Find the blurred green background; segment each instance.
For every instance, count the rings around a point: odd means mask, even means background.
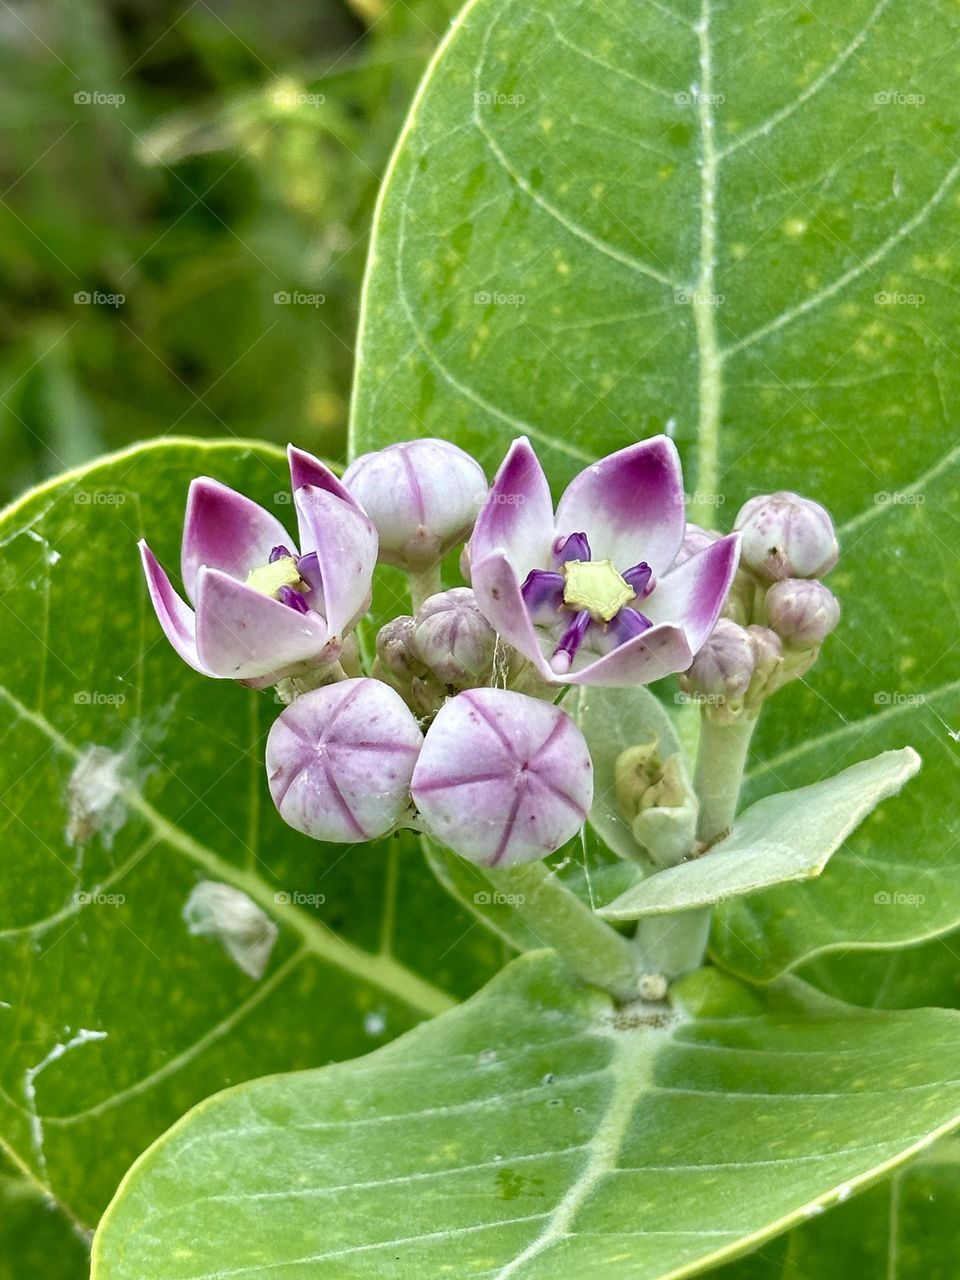
[[[29,485],[106,450],[165,432],[291,438],[333,459],[342,454],[360,284],[377,186],[421,71],[457,6],[452,0],[97,0],[3,0],[0,11],[0,500],[6,501]]]
[[[457,7],[455,0],[97,0],[0,0],[0,502],[6,503],[30,485],[107,450],[166,433],[292,439],[331,458],[342,457],[359,296],[370,223],[379,181],[422,70]],[[87,1274],[85,1245],[0,1154],[0,1280],[67,1279]]]

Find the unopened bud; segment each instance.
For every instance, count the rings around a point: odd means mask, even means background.
[[[839,549],[831,517],[821,505],[812,500],[790,492],[780,492],[751,499],[740,509],[733,528],[742,532],[741,561],[764,581],[771,582],[791,578],[812,578],[824,576],[837,562]]]
[[[446,684],[463,687],[490,673],[496,644],[496,634],[479,611],[472,591],[468,588],[456,588],[428,597],[416,614],[412,645],[417,658],[437,679]]]
[[[683,541],[675,561],[675,566],[682,564],[698,553],[714,543],[721,537],[719,533],[705,529],[691,522],[687,522]]]
[[[681,684],[685,691],[696,696],[727,701],[740,699],[748,688],[754,669],[754,652],[746,629],[729,620],[721,618],[687,671],[681,677]]]
[[[838,600],[828,588],[818,581],[791,578],[777,583],[767,593],[765,607],[769,624],[789,648],[804,649],[819,646],[840,620],[840,606]]]
[[[378,632],[375,643],[379,674],[391,684],[406,684],[414,675],[423,674],[423,666],[416,654],[413,646],[416,624],[413,616],[401,615],[386,623]]]
[[[650,743],[638,744],[622,752],[615,762],[615,791],[621,814],[629,824],[635,839],[661,866],[674,865],[688,855],[694,844],[698,811],[698,803],[681,756],[678,752],[661,761],[656,738]]]
[[[377,679],[363,678],[343,681],[302,695],[282,712],[267,735],[266,765],[270,792],[282,818],[295,829],[322,841],[354,843],[380,837],[397,825],[410,809],[409,786],[423,740],[417,721],[398,693]]]
[[[593,768],[586,742],[573,720],[558,707],[509,691],[482,687],[461,693],[445,703],[427,733],[412,781],[412,794],[425,829],[459,855],[481,866],[506,867],[543,858],[558,849],[580,829],[593,800]]]
[[[468,535],[487,493],[487,481],[479,464],[460,448],[444,440],[431,438],[399,443],[355,459],[344,474],[343,483],[367,512],[379,535],[379,559],[409,571],[420,572],[434,565],[448,550]]]

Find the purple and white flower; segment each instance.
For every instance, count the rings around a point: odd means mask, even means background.
[[[484,867],[505,867],[543,858],[561,847],[580,829],[593,800],[593,768],[587,745],[575,722],[558,707],[514,692],[482,687],[460,693],[443,705],[427,733],[413,776],[411,791],[425,829],[462,857]]]
[[[526,438],[514,442],[495,480],[470,540],[472,583],[481,610],[502,637],[534,664],[543,679],[556,683],[617,687],[645,683],[687,668],[713,629],[737,568],[740,540],[735,534],[716,539],[678,564],[685,533],[685,500],[677,448],[662,435],[628,447],[586,468],[571,482],[554,511],[546,476]]]
[[[359,457],[344,472],[344,485],[357,497],[379,531],[381,561],[418,573],[433,566],[444,554],[468,535],[487,492],[487,481],[481,466],[462,449],[442,439],[427,438],[398,443]]]
[[[410,809],[410,782],[423,739],[418,723],[397,692],[381,682],[367,677],[335,683],[304,694],[283,711],[269,732],[266,748],[266,768],[271,795],[283,819],[295,829],[322,841],[353,843],[367,841],[383,835],[396,826]]]
[[[181,571],[184,589],[193,609],[177,593],[145,541],[139,543],[150,596],[164,632],[179,655],[196,670],[212,677],[233,679],[261,687],[309,668],[339,661],[344,637],[369,608],[373,570],[377,559],[377,533],[362,507],[327,467],[308,454],[290,446],[289,455],[292,488],[299,529],[299,550],[275,516],[248,498],[213,479],[202,477],[192,481],[188,496],[181,552]]]

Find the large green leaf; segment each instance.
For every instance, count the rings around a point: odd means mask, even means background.
[[[503,948],[454,905],[425,868],[414,840],[353,847],[319,845],[285,827],[270,804],[261,759],[262,740],[278,709],[270,695],[202,678],[179,661],[163,638],[146,597],[135,542],[145,532],[163,562],[176,571],[184,498],[192,475],[210,473],[289,515],[286,465],[276,450],[241,444],[208,446],[179,440],[123,453],[33,492],[0,519],[0,713],[3,719],[0,886],[0,1135],[78,1219],[92,1225],[133,1158],[189,1106],[221,1087],[265,1072],[320,1064],[362,1053],[467,994],[500,965]],[[248,897],[278,931],[251,969],[250,956],[188,929],[184,906],[201,881],[229,885]]]
[[[601,994],[572,983],[554,956],[540,951],[519,958],[472,1000],[361,1061],[249,1083],[200,1105],[135,1165],[102,1223],[94,1244],[93,1280],[197,1280],[203,1276],[260,1277],[268,1269],[290,1280],[433,1276],[645,1280],[685,1276],[792,1225],[876,1176],[960,1121],[960,1086],[953,1077],[960,1043],[960,1016],[950,1011],[866,1012],[816,998],[798,984],[787,1003],[768,1010],[734,983],[705,970],[686,979],[677,1009],[642,1004],[618,1010]]]
[[[916,1161],[894,1172],[885,1182],[779,1239],[749,1258],[711,1272],[712,1280],[850,1280],[954,1280],[960,1248],[960,1156],[955,1137],[940,1142]]]
[[[770,0],[581,3],[577,0],[472,0],[452,30],[424,82],[382,191],[365,291],[352,431],[354,451],[413,434],[447,434],[492,465],[522,431],[535,440],[557,485],[600,454],[656,431],[669,430],[682,450],[696,521],[728,525],[743,498],[779,487],[810,493],[837,514],[844,557],[830,581],[844,602],[844,620],[809,678],[778,696],[761,723],[749,798],[817,781],[860,759],[911,743],[926,760],[921,779],[860,829],[818,883],[779,889],[725,907],[715,954],[744,973],[768,978],[818,950],[909,943],[960,923],[960,818],[955,807],[960,699],[955,657],[958,601],[955,426],[960,370],[951,339],[960,273],[955,231],[960,163],[954,143],[960,117],[952,49],[960,33],[957,7],[860,0],[837,6]],[[875,893],[912,896],[911,907],[873,907]]]
[[[738,816],[730,834],[703,856],[669,868],[627,889],[621,896],[601,908],[598,913],[610,920],[629,920],[716,905],[736,895],[746,895],[782,882],[805,881],[821,874],[834,851],[863,818],[884,799],[897,793],[920,767],[917,753],[906,747],[851,766],[835,776],[804,788],[767,796]]]

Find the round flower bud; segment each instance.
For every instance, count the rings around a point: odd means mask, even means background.
[[[777,668],[783,657],[783,646],[780,638],[771,628],[756,625],[746,627],[754,658],[755,673],[765,676]]]
[[[674,564],[678,566],[688,560],[694,555],[716,542],[721,537],[719,533],[705,529],[691,522],[687,522],[683,541],[680,550],[677,554]]]
[[[544,858],[559,848],[579,830],[593,801],[593,767],[584,737],[571,718],[557,707],[508,690],[480,688],[458,694],[443,705],[428,731],[415,771],[411,790],[425,830],[467,860],[482,866],[505,867]]]
[[[754,571],[762,580],[769,582],[792,578],[813,578],[823,576],[837,563],[839,549],[831,517],[820,504],[789,491],[751,498],[740,510],[733,526],[742,533],[741,562]]]
[[[819,646],[840,620],[840,605],[833,593],[819,581],[791,578],[775,584],[767,593],[765,604],[769,624],[789,647],[803,649]]]
[[[416,720],[397,692],[381,682],[367,677],[343,681],[304,694],[282,712],[269,733],[266,746],[266,765],[270,792],[282,818],[295,829],[322,841],[355,843],[383,836],[401,820],[409,805],[410,782],[423,739]]]
[[[479,464],[460,448],[441,439],[421,439],[392,445],[380,451],[360,456],[347,468],[342,481],[368,514],[379,534],[379,559],[409,571],[420,572],[435,564],[454,544],[468,536],[487,493],[487,481]]]
[[[412,645],[416,656],[438,679],[447,684],[465,685],[490,672],[496,643],[496,634],[480,612],[470,588],[455,588],[429,597],[417,611]]]
[[[377,634],[375,643],[377,659],[384,676],[392,683],[409,681],[414,675],[423,674],[423,665],[416,656],[413,645],[416,626],[414,618],[408,615],[401,615],[386,623]]]
[[[732,621],[721,618],[681,680],[687,692],[704,697],[727,700],[741,698],[748,688],[754,670],[755,660],[750,638],[745,629]]]

